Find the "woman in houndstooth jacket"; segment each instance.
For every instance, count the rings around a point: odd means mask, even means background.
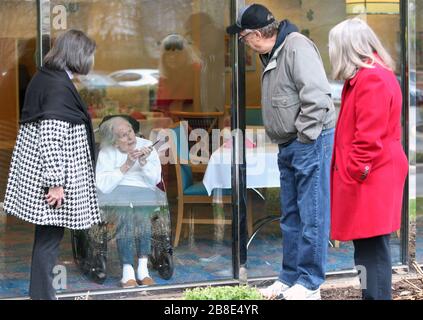
[[[93,66],[96,43],[80,31],[70,30],[58,37],[50,51],[44,59],[44,66],[35,74],[28,87],[20,121],[20,128],[12,158],[4,204],[5,212],[36,225],[32,258],[29,296],[33,299],[56,299],[52,271],[57,259],[59,246],[65,228],[76,229],[86,229],[100,222],[100,216],[95,185],[94,168],[94,136],[90,119],[85,106],[71,80],[74,74],[87,74]]]

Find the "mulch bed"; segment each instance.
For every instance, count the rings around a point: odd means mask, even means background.
[[[417,272],[415,275],[411,276],[404,277],[401,279],[397,279],[393,284],[392,296],[393,300],[423,300],[423,271],[417,264],[413,264],[413,266]],[[345,288],[334,288],[322,289],[321,294],[323,300],[361,300],[361,290],[350,287]]]
[[[415,279],[405,279],[395,284],[394,283],[393,300],[423,300],[423,276]]]

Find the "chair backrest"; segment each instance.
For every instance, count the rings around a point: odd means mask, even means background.
[[[193,177],[191,168],[189,164],[188,136],[188,131],[186,127],[182,121],[175,126],[171,129],[173,133],[172,144],[172,151],[171,151],[174,155],[174,160],[175,164],[179,196],[183,196],[183,191],[193,184]]]
[[[246,125],[249,126],[263,126],[262,110],[261,106],[246,106],[245,115],[246,113]],[[227,105],[225,107],[226,113],[230,115],[231,113],[231,107]]]
[[[103,118],[99,125],[99,127],[106,121],[114,117],[120,117],[126,119],[131,125],[136,135],[138,135],[140,131],[140,125],[136,119],[128,115],[124,114],[117,114],[115,115],[108,115]]]
[[[213,129],[219,128],[219,119],[224,116],[224,112],[217,111],[215,112],[198,112],[176,111],[172,111],[171,116],[179,121],[188,121],[189,131],[200,128],[205,130],[209,133],[211,133]]]

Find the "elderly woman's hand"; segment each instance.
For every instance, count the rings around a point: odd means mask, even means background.
[[[140,165],[143,166],[146,164],[147,160],[146,160],[147,158],[151,153],[153,149],[152,147],[142,147],[142,148],[138,150],[141,152],[141,155],[138,160]]]
[[[139,149],[135,149],[133,150],[128,152],[127,158],[125,162],[121,167],[121,171],[122,173],[126,173],[135,163],[142,155],[143,154]]]

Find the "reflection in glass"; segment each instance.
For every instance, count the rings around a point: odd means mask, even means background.
[[[195,81],[198,81],[198,75],[201,68],[201,64],[199,59],[193,49],[181,35],[175,34],[171,34],[164,38],[161,45],[161,54],[159,68],[159,78],[156,105],[157,110],[161,111],[166,115],[170,115],[170,110],[188,111],[192,111],[195,92]]]

